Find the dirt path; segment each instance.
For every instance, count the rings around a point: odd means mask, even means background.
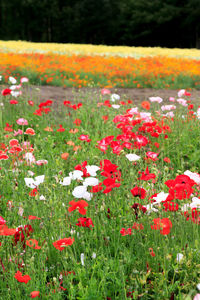
[[[63,100],[71,100],[74,102],[79,102],[86,99],[96,101],[100,101],[101,97],[100,88],[80,88],[82,89],[74,88],[68,88],[49,86],[33,86],[26,88],[26,91],[24,91],[27,97],[31,98],[36,96],[42,101],[47,99],[54,100],[58,103],[63,103]],[[177,90],[165,90],[161,89],[159,90],[144,88],[146,89],[126,88],[114,88],[110,89],[112,93],[116,93],[120,95],[122,100],[130,99],[134,101],[141,101],[148,100],[149,97],[154,96],[159,96],[166,100],[171,96],[177,97]],[[192,100],[200,104],[200,91],[192,91],[191,101]],[[103,96],[104,100],[109,98],[109,96]]]

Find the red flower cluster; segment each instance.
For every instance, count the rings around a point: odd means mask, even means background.
[[[47,106],[51,106],[53,102],[52,100],[48,100],[45,102],[43,102],[39,104],[39,109],[35,110],[35,112],[33,114],[35,115],[42,116],[42,113],[47,114],[52,110]]]
[[[27,284],[31,279],[32,278],[28,275],[26,275],[22,276],[22,273],[18,270],[15,274],[14,278],[18,280],[16,281]]]
[[[78,108],[82,107],[82,103],[78,103],[76,106],[75,104],[73,105],[72,106],[71,101],[67,100],[66,99],[63,103],[64,105],[75,110],[80,109]]]
[[[113,188],[118,187],[121,185],[119,182],[117,183],[116,181],[120,181],[121,179],[121,173],[118,169],[117,171],[118,166],[114,164],[111,163],[110,160],[105,159],[100,162],[100,166],[101,170],[102,170],[101,175],[107,177],[103,182],[103,186],[104,184],[106,187],[103,193],[109,193]]]
[[[156,218],[153,220],[154,224],[155,225],[151,225],[151,229],[154,230],[160,230],[160,233],[163,235],[167,235],[169,234],[172,227],[172,222],[167,218],[159,219],[161,218]]]
[[[184,215],[187,221],[189,220],[193,222],[194,223],[199,225],[200,223],[200,211],[197,210],[197,208],[192,208],[192,211],[190,212],[186,211],[185,210]]]
[[[122,236],[131,235],[132,235],[132,229],[139,230],[143,230],[144,228],[144,226],[143,225],[138,223],[134,223],[132,227],[130,228],[124,229],[126,228],[122,228],[120,232]]]

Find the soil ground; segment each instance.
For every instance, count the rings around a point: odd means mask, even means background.
[[[54,100],[57,105],[62,104],[64,100],[69,100],[73,102],[80,102],[86,100],[86,99],[94,101],[100,101],[104,100],[109,99],[108,94],[102,97],[100,91],[102,90],[99,88],[80,88],[82,89],[74,88],[67,88],[51,86],[30,86],[25,88],[24,93],[30,99],[36,97],[41,101],[46,101],[47,99]],[[171,96],[176,98],[178,90],[153,89],[147,88],[142,89],[130,88],[114,88],[109,90],[113,93],[119,94],[121,96],[121,100],[125,100],[130,99],[134,101],[134,102],[138,102],[146,100],[152,96],[158,96],[166,100]],[[200,91],[195,90],[190,93],[193,95],[189,98],[193,101],[200,104]]]

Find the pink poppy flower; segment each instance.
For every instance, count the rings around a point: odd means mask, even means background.
[[[108,89],[104,88],[101,90],[101,94],[104,95],[111,94],[111,91]]]
[[[27,120],[23,118],[20,118],[15,122],[19,125],[28,125],[28,121]]]

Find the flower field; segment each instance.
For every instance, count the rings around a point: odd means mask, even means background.
[[[179,89],[183,87],[190,89],[200,89],[200,50],[190,49],[166,49],[158,48],[124,47],[99,46],[87,45],[59,44],[42,44],[23,42],[6,42],[0,41],[0,65],[1,73],[6,81],[10,75],[18,77],[23,76],[27,76],[33,84],[62,86],[67,87],[83,87],[87,86],[92,87],[96,86],[112,88],[110,87],[164,88]]]
[[[1,178],[0,245],[0,299],[79,299],[84,300],[99,299],[200,299],[200,243],[199,239],[200,209],[200,107],[190,100],[191,93],[182,89],[172,97],[165,99],[149,95],[149,100],[138,104],[132,99],[124,99],[106,88],[102,89],[97,102],[91,102],[67,99],[56,107],[50,98],[42,102],[37,97],[29,98],[23,96],[23,91],[31,81],[25,77],[1,76],[7,87],[1,89],[0,100],[0,169]]]

